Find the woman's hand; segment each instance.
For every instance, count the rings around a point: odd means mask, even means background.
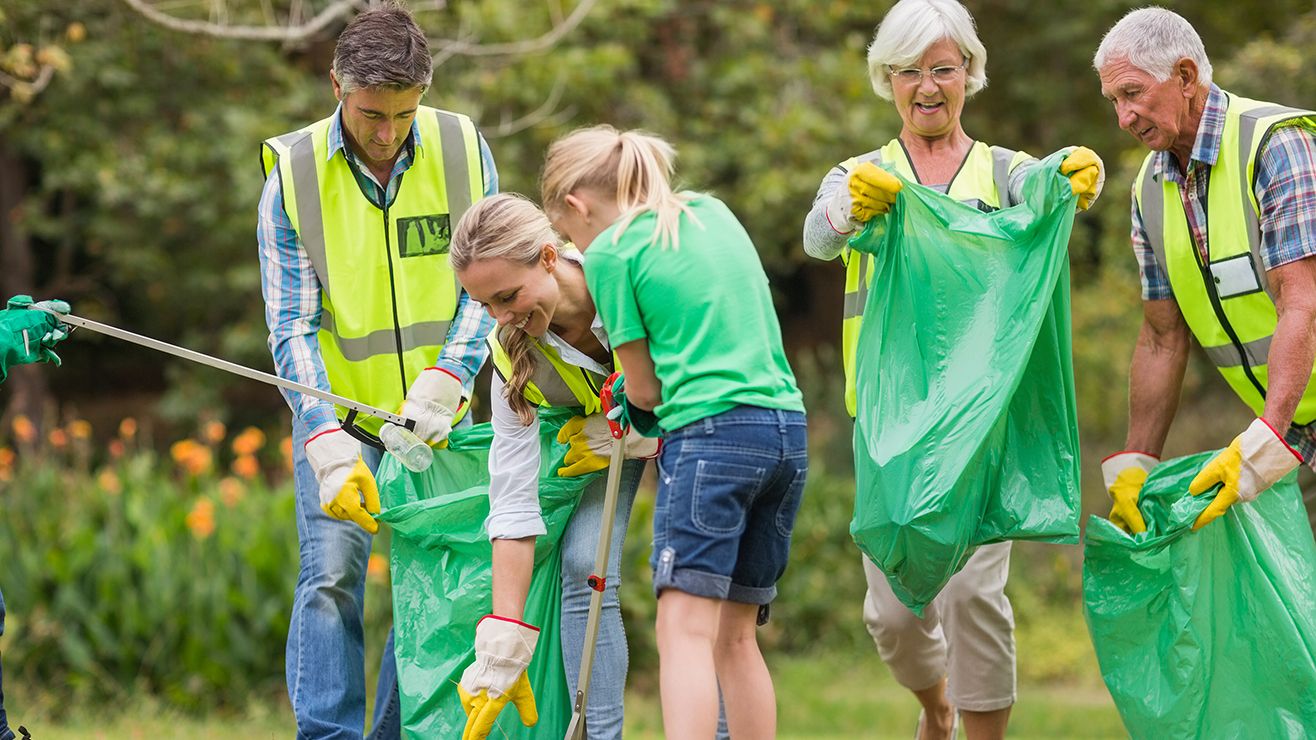
[[[1094,151],[1086,147],[1073,147],[1060,166],[1060,172],[1069,177],[1072,190],[1078,197],[1078,211],[1085,211],[1097,200],[1103,188],[1105,176],[1103,161]]]

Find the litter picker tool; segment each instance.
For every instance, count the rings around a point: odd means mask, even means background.
[[[609,418],[609,428],[614,441],[609,461],[602,520],[594,570],[587,581],[591,594],[576,694],[574,698],[573,711],[564,740],[584,740],[586,736],[586,709],[593,663],[609,562],[611,535],[615,518],[623,464],[625,459],[625,440],[627,428]],[[601,395],[604,414],[614,406],[611,384],[606,384]]]
[[[414,434],[415,421],[347,398],[238,364],[92,320],[33,305],[28,308],[55,315],[61,322],[145,347],[240,376],[314,397],[347,408],[348,412],[341,425],[346,432],[365,443],[394,454],[405,467],[414,472],[422,472],[432,464],[432,449]],[[355,422],[360,413],[378,418],[386,422],[378,437],[356,426]]]

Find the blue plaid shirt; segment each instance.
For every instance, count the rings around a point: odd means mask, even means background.
[[[260,201],[257,233],[266,319],[270,332],[269,343],[278,376],[325,391],[331,391],[318,345],[321,311],[321,287],[311,263],[285,211],[279,173],[276,167],[267,178]],[[455,318],[436,364],[461,380],[469,397],[474,378],[488,355],[486,338],[495,323],[481,304],[461,291]],[[361,190],[377,207],[394,200],[404,172],[409,169],[416,147],[424,145],[415,122],[391,173],[387,188],[382,186],[344,143],[340,104],[328,131],[328,157],[343,155],[351,165]],[[337,423],[331,403],[283,389],[289,407],[311,433],[323,426]],[[491,152],[481,135],[479,142],[486,196],[498,193],[498,178]]]
[[[1300,125],[1290,125],[1275,130],[1258,154],[1254,189],[1260,209],[1261,254],[1264,269],[1268,270],[1316,254],[1316,135]],[[1156,152],[1151,164],[1153,177],[1166,177],[1177,185],[1191,232],[1204,257],[1208,251],[1206,207],[1209,176],[1219,154],[1228,99],[1222,89],[1212,84],[1186,171],[1181,173],[1169,151]],[[1139,262],[1144,300],[1172,299],[1173,293],[1163,266],[1157,263],[1136,201],[1136,182],[1132,210],[1132,243]],[[1308,428],[1291,428],[1285,439],[1316,469],[1316,424]]]

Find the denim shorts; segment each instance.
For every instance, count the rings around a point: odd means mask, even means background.
[[[800,412],[740,406],[666,433],[659,463],[659,486],[654,515],[654,547],[651,562],[655,594],[671,588],[693,595],[750,604],[768,604],[776,595],[776,584],[786,569],[793,525],[800,504],[808,468],[805,415]]]

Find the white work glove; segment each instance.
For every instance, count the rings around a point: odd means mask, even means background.
[[[466,668],[458,685],[458,692],[468,718],[462,738],[466,740],[482,740],[488,736],[500,712],[510,701],[516,708],[524,726],[534,726],[538,719],[537,709],[526,671],[532,658],[539,634],[539,629],[518,621],[490,614],[482,618],[476,627],[475,646],[475,662]]]
[[[372,535],[378,532],[378,524],[371,515],[380,513],[380,499],[375,480],[361,456],[361,444],[342,429],[330,429],[311,438],[305,445],[306,455],[319,483],[319,496],[322,509],[329,515],[340,520],[353,521]]]
[[[1132,451],[1122,451],[1104,458],[1101,466],[1104,482],[1113,503],[1108,519],[1128,533],[1135,534],[1146,531],[1146,525],[1138,506],[1141,490],[1149,474],[1160,462],[1158,458],[1148,454]]]
[[[1218,484],[1222,486],[1215,498],[1193,523],[1194,532],[1222,515],[1237,501],[1250,502],[1277,482],[1303,462],[1300,454],[1287,444],[1266,421],[1258,418],[1226,448],[1210,460],[1194,478],[1188,487],[1191,495],[1199,495],[1213,489]]]
[[[903,187],[903,181],[869,161],[858,164],[848,175],[845,181],[832,196],[826,208],[826,215],[834,231],[843,234],[848,234],[860,228],[874,217],[888,212],[895,201],[896,195]]]
[[[557,442],[569,444],[569,449],[564,458],[564,466],[558,469],[558,477],[574,477],[606,469],[609,463],[614,441],[605,414],[597,413],[587,417],[577,416],[565,423],[558,433]],[[645,437],[632,428],[627,431],[625,459],[651,459],[657,456],[661,449],[661,439]]]
[[[453,419],[461,405],[463,390],[461,382],[447,370],[435,367],[430,367],[421,372],[411,386],[399,415],[416,421],[415,434],[431,446],[438,445],[446,440],[451,430]]]

